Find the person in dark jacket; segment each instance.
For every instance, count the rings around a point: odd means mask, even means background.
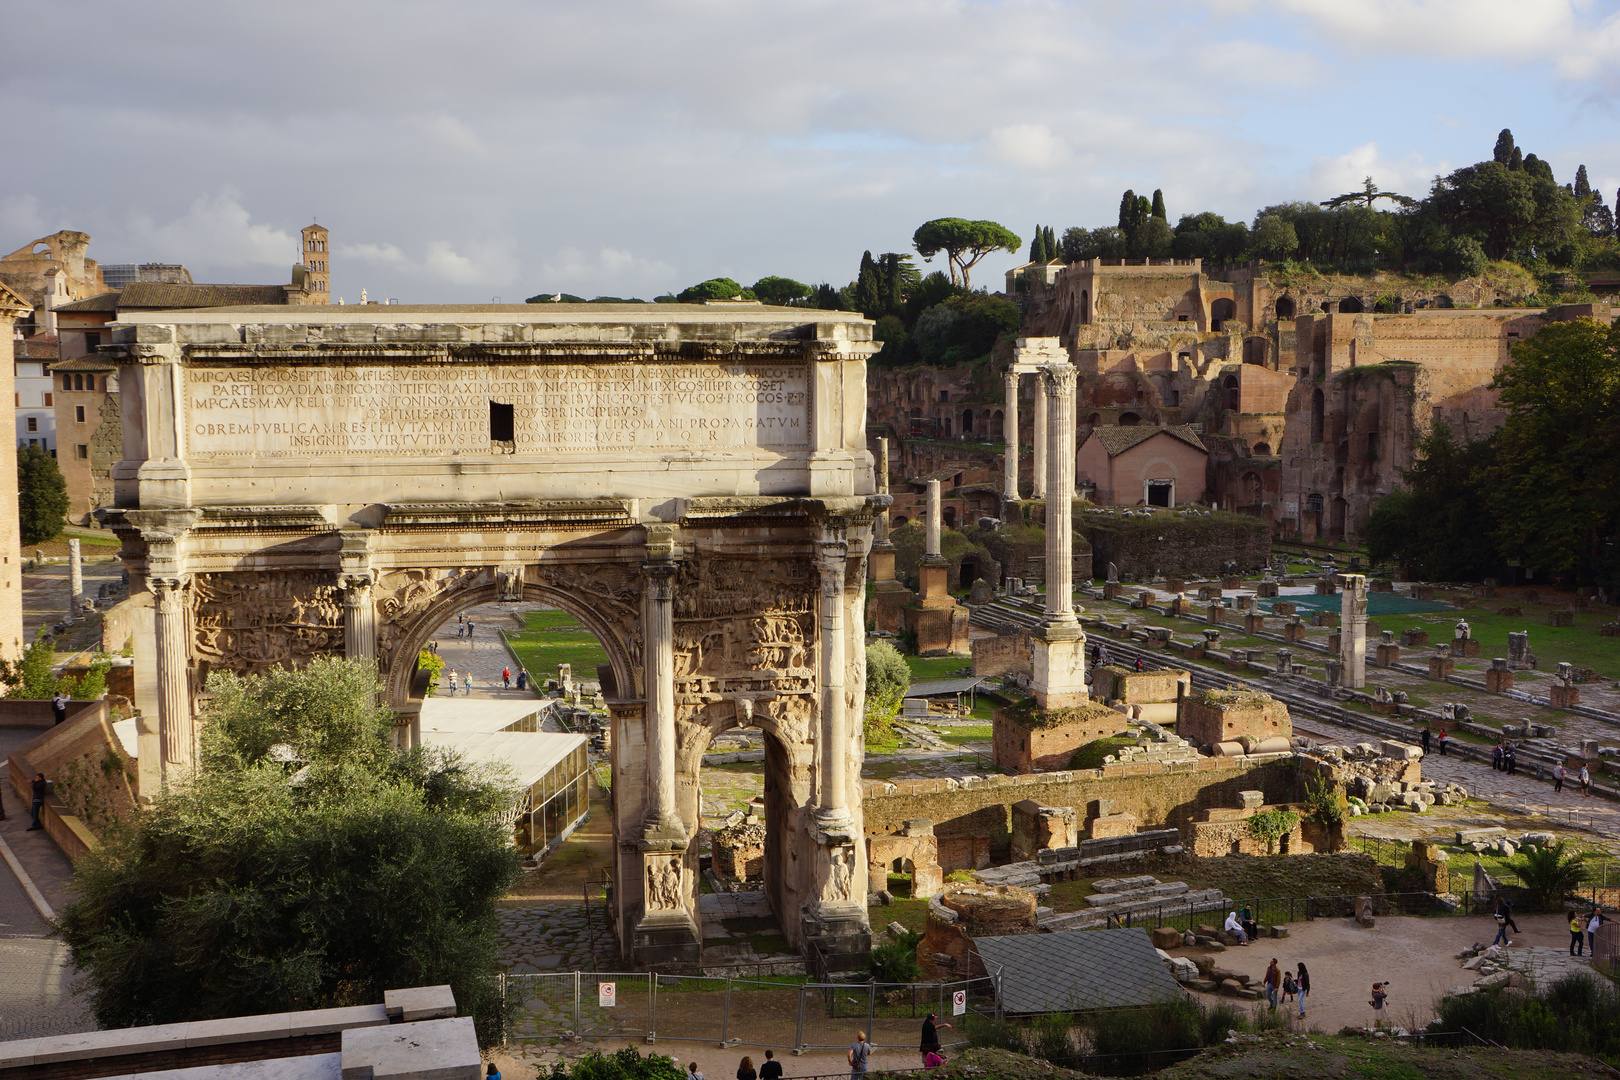
[[[950,1029],[953,1025],[946,1023],[937,1023],[937,1014],[929,1013],[923,1023],[919,1050],[926,1068],[928,1055],[932,1053],[937,1053],[943,1048],[938,1033],[941,1028]]]
[[[764,1052],[765,1059],[759,1069],[759,1080],[779,1080],[783,1075],[783,1068],[780,1062],[774,1060],[774,1051],[767,1048]]]
[[[43,827],[40,821],[40,816],[50,785],[41,771],[31,783],[31,814],[32,822],[27,831],[39,830]]]
[[[1310,991],[1310,981],[1308,972],[1305,964],[1301,961],[1297,966],[1296,989],[1299,1006],[1299,1015],[1303,1018],[1306,1014],[1306,1001]]]
[[[750,1056],[745,1056],[742,1060],[736,1072],[736,1080],[757,1080],[757,1074]]]

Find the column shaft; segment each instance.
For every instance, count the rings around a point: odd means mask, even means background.
[[[941,555],[941,534],[942,524],[941,483],[937,480],[928,480],[927,487],[925,549],[925,556],[937,557]]]
[[[189,686],[188,620],[185,601],[188,582],[184,577],[150,578],[148,584],[154,596],[154,624],[156,644],[157,691],[163,776],[165,781],[183,778],[195,768],[197,755],[195,723],[192,714]]]
[[[1020,376],[1015,372],[1008,371],[1005,378],[1004,438],[1005,442],[1004,463],[1004,500],[1017,501],[1019,497],[1019,406],[1018,397]]]
[[[1075,622],[1072,594],[1072,506],[1075,466],[1074,391],[1077,372],[1067,365],[1054,365],[1043,369],[1043,397],[1046,402],[1046,451],[1045,460],[1046,516],[1046,608],[1047,622]]]
[[[848,820],[846,775],[849,735],[844,693],[845,668],[846,664],[844,598],[848,546],[842,529],[829,527],[823,530],[818,563],[821,585],[820,642],[820,672],[821,708],[819,805],[817,814],[826,824]]]
[[[70,590],[69,621],[76,621],[80,616],[83,605],[83,580],[81,547],[79,539],[72,538],[68,540],[69,554]]]
[[[1049,412],[1047,394],[1044,390],[1036,393],[1032,436],[1033,464],[1034,473],[1033,482],[1035,498],[1045,498],[1047,491],[1046,465],[1048,454],[1048,416]]]
[[[684,833],[676,807],[675,792],[675,768],[676,746],[673,646],[673,583],[678,567],[673,562],[645,564],[642,569],[647,578],[647,602],[645,640],[645,680],[648,796],[646,822],[650,833],[678,836]]]
[[[361,658],[375,662],[376,650],[376,616],[371,594],[372,584],[368,577],[349,577],[344,582],[345,622],[344,626],[345,656],[351,659]]]

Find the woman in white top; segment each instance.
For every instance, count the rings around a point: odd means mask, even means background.
[[[1227,932],[1235,935],[1238,939],[1240,944],[1247,945],[1248,941],[1247,935],[1240,924],[1235,911],[1229,914],[1223,928]]]

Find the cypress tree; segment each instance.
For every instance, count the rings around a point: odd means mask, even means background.
[[[1128,232],[1132,230],[1137,202],[1136,196],[1133,190],[1128,189],[1123,193],[1120,205],[1118,227],[1123,231]]]
[[[17,456],[17,474],[20,538],[23,545],[39,544],[53,539],[61,533],[69,506],[65,480],[55,458],[42,448],[32,445],[18,449]]]
[[[1523,157],[1518,147],[1514,146],[1511,150],[1507,164],[1509,171],[1521,171],[1523,168]]]
[[[1509,165],[1516,150],[1513,137],[1509,129],[1505,128],[1500,132],[1494,148],[1493,158],[1496,162]]]
[[[1045,232],[1046,256],[1047,262],[1059,257],[1059,250],[1054,227],[1047,226]]]
[[[863,253],[859,273],[856,284],[854,300],[856,309],[869,318],[881,317],[884,308],[877,268],[869,250]]]
[[[1586,166],[1582,164],[1578,166],[1574,182],[1573,195],[1579,201],[1584,203],[1593,193],[1588,176]]]
[[[1151,216],[1156,217],[1162,220],[1167,220],[1167,214],[1164,200],[1162,190],[1157,189],[1153,192],[1151,207]]]
[[[1028,261],[1032,263],[1042,262],[1042,254],[1044,243],[1044,233],[1038,224],[1034,230],[1029,250]]]

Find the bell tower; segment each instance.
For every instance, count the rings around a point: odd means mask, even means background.
[[[303,302],[307,304],[330,304],[328,257],[328,229],[313,223],[302,230],[300,261],[305,268],[305,298]]]

